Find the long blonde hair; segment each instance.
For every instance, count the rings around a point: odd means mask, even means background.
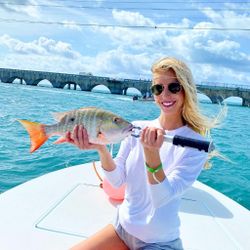
[[[197,89],[193,79],[192,73],[188,66],[183,62],[175,58],[171,57],[165,57],[155,62],[152,66],[151,70],[153,75],[159,73],[164,73],[172,69],[175,72],[177,80],[179,81],[183,88],[184,92],[184,103],[182,112],[182,116],[187,125],[195,131],[202,135],[207,137],[211,137],[210,133],[211,129],[218,126],[222,118],[226,113],[226,108],[221,109],[221,110],[217,116],[213,118],[210,118],[202,114],[199,108],[199,105],[197,97]],[[220,156],[217,150],[209,154],[209,159],[215,156]],[[207,168],[211,165],[207,163],[205,167]]]

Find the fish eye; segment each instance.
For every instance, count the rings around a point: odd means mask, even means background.
[[[69,121],[74,122],[75,120],[75,118],[73,117],[69,119],[71,120]]]
[[[118,117],[114,117],[113,120],[114,123],[119,123],[121,119]]]

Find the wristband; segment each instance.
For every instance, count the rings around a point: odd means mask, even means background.
[[[162,163],[160,163],[160,164],[157,168],[153,168],[149,167],[147,163],[145,163],[147,170],[148,171],[152,173],[157,173],[161,168],[162,170],[163,165],[162,167]]]

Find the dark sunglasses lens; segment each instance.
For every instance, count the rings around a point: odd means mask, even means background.
[[[154,85],[151,87],[152,94],[153,93],[155,95],[160,95],[162,92],[164,87],[162,85],[158,84]]]
[[[176,82],[177,83],[172,83],[168,85],[168,88],[170,92],[175,94],[179,92],[180,92],[181,88],[181,87],[180,83]]]

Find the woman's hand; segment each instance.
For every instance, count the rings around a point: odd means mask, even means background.
[[[163,143],[164,139],[164,135],[165,133],[163,129],[161,129],[153,127],[147,127],[142,130],[142,131],[140,140],[145,150],[155,151],[159,151],[159,150]]]
[[[89,142],[87,131],[84,127],[80,125],[76,125],[74,128],[73,133],[69,132],[66,133],[66,142],[72,143],[80,149],[85,150],[92,150],[94,149],[99,151],[107,147],[104,145],[94,144]]]
[[[160,149],[163,143],[164,139],[164,135],[165,133],[163,129],[161,129],[153,127],[147,127],[142,130],[141,137],[141,139],[140,139],[143,146],[144,152],[145,161],[146,165],[150,167],[151,169],[155,169],[161,166],[161,161],[159,149]],[[165,173],[164,173],[163,169],[161,169],[157,171],[156,176],[149,171],[147,171],[147,172],[149,183],[154,184],[162,182],[166,177]]]

